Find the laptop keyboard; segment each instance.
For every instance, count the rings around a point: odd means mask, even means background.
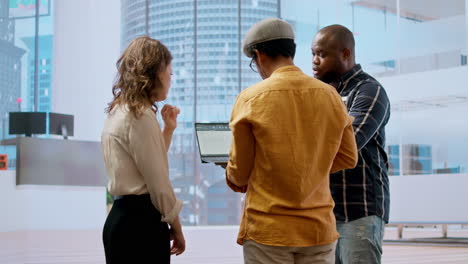
[[[205,160],[207,162],[228,162],[228,157],[206,157],[202,160]]]

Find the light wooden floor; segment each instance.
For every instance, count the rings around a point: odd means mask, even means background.
[[[100,230],[84,230],[82,231],[40,231],[0,233],[0,264],[6,264],[96,264],[102,264],[104,261]],[[234,243],[237,232],[237,227],[204,227],[190,228],[186,227],[185,231],[187,243],[187,251],[181,256],[172,258],[172,264],[242,264],[242,248]],[[468,264],[468,247],[445,247],[398,245],[386,245],[384,247],[383,264],[421,264],[425,263],[444,264]],[[440,236],[439,232],[415,231],[405,231],[406,236]],[[391,228],[387,233],[387,238],[397,233]],[[468,236],[468,232],[458,232],[453,236]]]

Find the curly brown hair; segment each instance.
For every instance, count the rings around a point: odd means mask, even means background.
[[[163,87],[158,74],[166,69],[172,61],[172,55],[166,46],[159,41],[146,36],[142,36],[133,40],[126,49],[118,60],[116,64],[118,71],[114,84],[112,88],[113,98],[106,109],[106,113],[110,113],[117,105],[126,105],[136,117],[140,117],[145,107],[151,105],[154,111],[157,111],[157,106],[154,98],[158,91]]]

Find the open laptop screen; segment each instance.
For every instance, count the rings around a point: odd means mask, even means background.
[[[215,161],[221,161],[218,159],[209,159],[212,157],[225,157],[226,162],[229,154],[230,147],[232,134],[229,128],[228,123],[196,123],[195,126],[201,159],[206,162]]]

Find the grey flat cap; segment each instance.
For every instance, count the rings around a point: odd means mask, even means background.
[[[243,46],[243,51],[246,56],[250,58],[253,57],[253,51],[252,46],[259,43],[266,42],[271,40],[280,39],[290,39],[294,40],[294,33],[291,25],[285,21],[277,18],[268,18],[257,23],[252,26],[246,34],[244,39]]]

